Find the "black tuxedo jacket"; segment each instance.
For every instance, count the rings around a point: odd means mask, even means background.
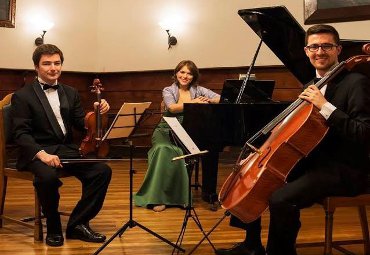
[[[20,154],[17,163],[17,168],[22,169],[26,168],[28,163],[32,161],[34,157],[40,150],[44,150],[48,153],[56,155],[62,144],[74,151],[78,151],[78,146],[72,143],[72,126],[78,130],[84,131],[84,118],[85,114],[81,106],[80,98],[76,89],[67,85],[59,84],[58,92],[60,103],[61,114],[67,133],[64,135],[54,114],[47,98],[39,83],[35,81],[31,84],[27,85],[14,93],[12,97],[11,108],[13,123],[14,140],[20,147]]]
[[[329,131],[321,142],[303,162],[301,162],[297,167],[304,165],[304,168],[313,171],[320,171],[338,176],[339,175],[344,185],[348,187],[349,195],[363,192],[367,184],[367,174],[370,174],[370,162],[369,158],[370,140],[370,80],[362,74],[344,71],[335,78],[328,84],[325,95],[326,99],[337,108],[330,116],[326,122],[329,127]]]

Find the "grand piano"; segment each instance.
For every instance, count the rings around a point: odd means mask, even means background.
[[[287,103],[279,102],[265,102],[259,102],[236,104],[185,104],[183,125],[185,129],[201,149],[210,151],[210,153],[202,158],[202,169],[203,173],[202,190],[205,194],[211,196],[210,201],[218,198],[211,195],[216,192],[217,178],[218,152],[228,145],[240,146],[244,144],[248,139],[282,111],[287,105]],[[259,8],[239,10],[238,14],[273,52],[300,82],[304,85],[315,77],[315,71],[305,54],[304,50],[305,42],[305,31],[284,6],[278,6],[276,7]],[[370,41],[352,40],[341,40],[343,47],[340,61],[354,55],[361,55],[362,45]],[[370,75],[369,65],[366,66],[362,72]]]

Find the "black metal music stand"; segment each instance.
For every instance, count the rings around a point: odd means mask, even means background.
[[[174,249],[177,249],[185,253],[185,250],[177,245],[171,242],[165,238],[146,227],[141,224],[133,219],[133,176],[135,172],[133,168],[133,155],[134,147],[132,141],[128,140],[130,151],[129,149],[130,158],[129,181],[129,220],[119,229],[106,241],[104,243],[93,255],[98,255],[118,234],[120,238],[124,232],[129,228],[133,228],[133,227],[137,226],[156,237],[161,240],[174,247]],[[141,115],[149,105],[143,109],[141,113],[137,113],[137,107],[132,108],[133,112],[131,113],[120,113],[119,111],[120,116],[133,116],[133,125],[124,126],[116,127],[122,129],[126,127],[132,128],[129,135],[125,136],[129,139],[131,137],[132,133],[138,125],[139,120]],[[116,123],[120,123],[117,120]],[[122,109],[123,105],[121,108]]]
[[[188,254],[189,255],[191,255],[203,242],[206,238],[208,241],[208,237],[218,226],[226,217],[231,215],[231,214],[227,209],[224,213],[224,214],[218,221],[211,229],[209,232],[205,233],[204,234],[203,238],[198,242]],[[213,247],[212,245],[213,249],[215,249],[214,246]]]
[[[192,172],[196,164],[199,160],[202,155],[209,152],[207,151],[201,151],[198,153],[185,155],[173,158],[172,161],[180,160],[185,159],[187,169],[188,177],[188,203],[185,209],[185,213],[183,223],[177,240],[175,245],[181,246],[183,238],[185,234],[186,229],[189,218],[193,219],[195,223],[204,236],[204,239],[207,239],[214,251],[216,250],[213,244],[206,234],[202,226],[194,207],[192,206],[191,183]],[[189,151],[181,140],[174,132],[170,132],[174,141],[177,146],[181,147],[183,151]],[[172,252],[173,255],[176,251],[175,247]]]

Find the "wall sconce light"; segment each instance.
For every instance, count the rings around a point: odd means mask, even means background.
[[[40,45],[44,44],[44,36],[47,31],[45,30],[43,30],[43,33],[39,36],[41,37],[37,37],[35,40],[35,44],[36,46],[40,46]]]
[[[171,33],[170,35],[168,28],[166,31],[168,35],[168,49],[169,49],[173,46],[177,44],[177,38],[173,36],[171,36]]]

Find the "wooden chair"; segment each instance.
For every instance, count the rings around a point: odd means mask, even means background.
[[[10,139],[10,133],[9,117],[10,104],[12,93],[6,96],[0,102],[0,200],[0,229],[3,225],[5,220],[11,221],[11,222],[25,226],[34,230],[34,241],[43,241],[43,232],[41,208],[37,195],[36,191],[34,189],[34,217],[20,219],[4,214],[5,201],[6,197],[7,185],[8,178],[15,178],[30,181],[31,186],[32,185],[34,177],[32,173],[27,171],[18,171],[15,167],[15,161],[9,163],[7,156],[7,143]],[[61,170],[60,174],[60,178],[70,176]],[[68,213],[60,212],[61,215],[71,215]],[[33,221],[33,224],[29,222]]]
[[[370,248],[369,233],[367,216],[366,211],[366,205],[370,205],[370,194],[364,194],[354,197],[329,197],[325,198],[322,204],[326,214],[325,219],[325,236],[324,255],[332,255],[332,247],[346,254],[353,254],[346,249],[342,247],[342,245],[357,244],[364,244],[364,255],[370,255]],[[335,209],[339,207],[357,207],[361,226],[362,230],[362,239],[357,240],[333,241],[332,237],[333,231],[333,222]]]
[[[297,247],[324,246],[324,255],[332,255],[332,250],[333,248],[345,254],[353,255],[353,253],[346,249],[342,247],[343,245],[360,244],[364,245],[364,255],[370,255],[370,249],[369,232],[367,216],[366,211],[366,206],[370,204],[370,184],[367,193],[363,194],[353,197],[328,197],[323,200],[320,204],[322,205],[325,212],[325,242],[305,243],[297,244]],[[334,214],[335,210],[340,207],[357,207],[361,226],[362,230],[362,239],[357,239],[338,241],[333,241],[332,234],[333,236],[333,226]]]

